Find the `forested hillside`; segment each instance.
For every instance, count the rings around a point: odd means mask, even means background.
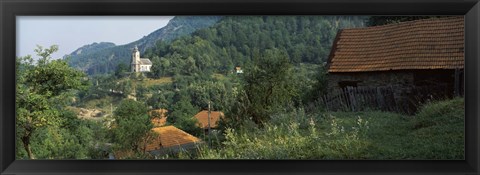
[[[348,16],[229,16],[224,18],[212,27],[207,28],[196,31],[190,36],[181,37],[171,43],[159,41],[156,46],[146,51],[145,56],[152,59],[154,63],[154,76],[157,77],[176,74],[182,71],[186,74],[192,74],[196,72],[225,72],[233,70],[234,66],[242,66],[250,62],[255,50],[260,51],[275,48],[286,52],[291,62],[295,64],[302,63],[313,63],[317,64],[325,62],[330,51],[331,45],[335,37],[338,30],[343,28],[362,27],[366,18],[359,16],[352,17]]]
[[[83,49],[85,46],[73,52],[68,56],[70,57],[69,64],[74,67],[83,70],[89,75],[113,72],[115,70],[119,63],[129,64],[130,62],[132,48],[136,45],[143,52],[146,48],[151,47],[158,41],[163,41],[168,42],[180,36],[188,35],[195,31],[215,24],[221,17],[215,16],[202,17],[198,16],[176,16],[165,27],[161,28],[138,40],[125,45],[107,47],[103,44],[95,44],[87,45],[88,49]],[[81,53],[77,51],[82,50]]]

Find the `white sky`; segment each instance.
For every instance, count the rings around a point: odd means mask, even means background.
[[[126,44],[137,40],[166,25],[173,16],[17,16],[16,22],[16,55],[21,56],[32,55],[33,58],[37,58],[34,51],[37,44],[45,48],[55,44],[59,46],[59,51],[51,56],[56,59],[72,52],[78,48],[88,44],[103,42],[111,42],[120,45]]]

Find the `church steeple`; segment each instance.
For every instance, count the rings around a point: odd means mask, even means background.
[[[135,45],[132,52],[131,68],[131,72],[150,72],[150,69],[152,65],[152,62],[147,58],[140,58],[140,53],[138,47]]]
[[[135,44],[135,46],[132,52],[132,60],[131,65],[132,63],[131,70],[133,72],[138,72],[139,70],[140,58],[140,54],[137,46]]]

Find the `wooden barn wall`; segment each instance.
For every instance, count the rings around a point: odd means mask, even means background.
[[[357,86],[383,86],[392,85],[396,86],[401,85],[413,85],[414,81],[414,76],[413,72],[401,71],[390,71],[386,72],[365,72],[343,73],[329,73],[328,78],[328,84],[329,90],[340,89],[339,82],[346,81],[353,81],[357,82]]]

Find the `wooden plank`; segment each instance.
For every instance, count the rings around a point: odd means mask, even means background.
[[[352,88],[351,87],[347,87],[349,95],[351,105],[351,109],[352,111],[356,111],[356,104],[357,106],[356,102],[353,92]]]
[[[457,67],[457,69],[455,69],[454,78],[454,96],[460,96],[460,71]]]

